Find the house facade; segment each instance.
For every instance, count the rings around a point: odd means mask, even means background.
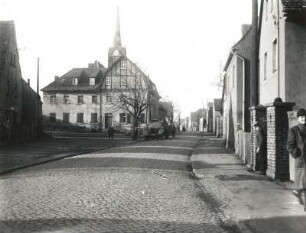
[[[88,65],[88,68],[75,68],[60,77],[56,76],[54,81],[43,89],[43,106],[44,124],[48,129],[77,130],[81,130],[85,129],[93,131],[99,130],[102,126],[101,121],[102,116],[100,110],[101,97],[99,89],[102,78],[106,70],[97,60],[93,63]]]
[[[226,142],[226,147],[235,150],[235,153],[241,157],[244,162],[248,162],[250,155],[250,151],[249,147],[250,139],[250,116],[249,112],[250,102],[250,75],[251,47],[251,25],[242,25],[242,38],[232,47],[224,68],[224,80],[222,100],[223,106],[223,137]]]
[[[305,74],[306,70],[306,45],[305,41],[306,35],[306,30],[305,9],[303,15],[303,4],[306,5],[305,1],[289,1],[265,0],[261,2],[260,20],[259,61],[259,104],[264,105],[273,102],[276,97],[280,97],[284,102],[294,102],[297,108],[302,107],[306,107],[305,102],[306,95],[304,88],[306,84]]]
[[[286,145],[288,128],[296,124],[295,118],[291,111],[302,107],[306,108],[305,101],[306,95],[304,89],[306,82],[304,75],[306,71],[306,46],[305,42],[306,32],[306,2],[302,0],[292,1],[285,0],[279,1],[274,0],[270,1],[262,0],[259,17],[259,105],[265,106],[263,110],[256,112],[257,117],[262,124],[267,136],[266,140],[267,146],[268,164],[267,175],[273,178],[287,179],[294,176],[294,167],[290,166],[293,162],[288,154],[285,145]]]
[[[0,24],[0,131],[1,129],[0,138],[0,144],[16,143],[31,139],[39,134],[40,127],[38,126],[39,118],[41,111],[41,103],[39,95],[36,94],[22,78],[21,68],[19,62],[19,56],[15,29],[15,25],[13,21],[1,21]]]

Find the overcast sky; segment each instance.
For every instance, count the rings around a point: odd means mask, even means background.
[[[224,65],[232,45],[241,38],[241,24],[251,24],[251,0],[128,0],[0,0],[0,20],[11,20],[15,21],[21,68],[24,80],[31,79],[31,85],[36,91],[36,69],[37,57],[40,57],[40,88],[44,87],[54,80],[55,75],[61,76],[73,68],[80,67],[87,67],[88,63],[98,60],[107,67],[108,48],[112,46],[114,37],[117,11],[117,5],[119,9],[122,45],[127,48],[127,55],[132,61],[137,63],[156,85],[161,96],[165,99],[172,100],[180,109],[185,116],[201,107],[214,98],[221,98],[221,94],[215,84],[220,78],[220,61]]]

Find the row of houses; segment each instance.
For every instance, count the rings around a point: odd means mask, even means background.
[[[19,56],[16,38],[15,25],[13,21],[0,21],[0,145],[5,145],[11,143],[17,143],[27,141],[35,138],[39,136],[41,132],[41,125],[42,103],[38,94],[30,87],[30,83],[23,80],[19,60]]]
[[[253,10],[252,25],[242,25],[243,36],[231,49],[224,68],[222,102],[222,132],[227,148],[231,148],[248,166],[255,170],[257,169],[257,163],[254,142],[255,144],[253,123],[258,122],[263,129],[268,161],[267,175],[274,179],[292,179],[294,173],[286,147],[287,133],[289,127],[295,124],[294,119],[295,110],[305,106],[306,92],[305,93],[306,80],[305,76],[306,70],[306,1],[300,0],[291,1],[287,0],[261,0],[258,8],[257,1],[253,0]]]

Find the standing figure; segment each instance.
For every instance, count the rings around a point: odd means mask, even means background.
[[[263,134],[262,129],[257,121],[254,125],[255,129],[255,136],[256,154],[256,158],[258,166],[258,170],[256,173],[260,175],[265,175],[267,167],[266,157],[265,152],[263,148],[264,143],[263,138]]]
[[[174,139],[176,134],[176,127],[174,123],[172,123],[171,126],[171,131],[172,139]]]
[[[298,125],[294,126],[289,129],[287,147],[289,153],[295,160],[295,176],[293,193],[298,199],[302,205],[304,201],[304,210],[306,211],[306,184],[305,169],[306,169],[305,165],[306,147],[305,148],[306,140],[306,110],[302,108],[297,111]],[[304,192],[304,199],[303,201],[302,195]]]
[[[111,140],[109,139],[113,140],[114,136],[114,130],[113,126],[110,126],[108,129],[108,139]]]

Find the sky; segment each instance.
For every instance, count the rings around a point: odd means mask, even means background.
[[[155,84],[163,100],[172,101],[182,116],[188,116],[191,112],[206,106],[207,102],[217,98],[221,98],[221,88],[216,85],[220,80],[220,75],[231,48],[242,37],[241,24],[251,24],[252,0],[122,0],[0,0],[0,20],[14,20],[22,75],[25,80],[30,79],[32,88],[36,91],[37,63],[37,58],[40,58],[40,89],[52,82],[55,76],[61,76],[73,68],[82,68],[98,59],[107,68],[108,50],[113,44],[118,6],[119,11],[122,46],[126,47],[128,57],[139,65]]]

